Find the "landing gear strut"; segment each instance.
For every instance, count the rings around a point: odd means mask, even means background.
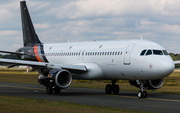
[[[141,98],[147,98],[147,93],[148,92],[144,91],[143,92],[144,86],[145,81],[139,81],[140,85],[139,83],[140,87],[140,90],[137,94],[138,97]]]
[[[53,89],[55,94],[60,94],[61,90],[59,87],[55,86],[53,87],[46,87],[46,90],[47,94],[52,94],[53,93]]]
[[[115,84],[117,80],[112,80],[112,86],[111,84],[107,84],[105,88],[106,95],[107,94],[111,94],[113,91],[113,94],[118,94],[119,92],[119,86],[116,84]]]

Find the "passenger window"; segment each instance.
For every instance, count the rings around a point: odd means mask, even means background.
[[[143,56],[145,54],[146,50],[143,50],[140,55]]]
[[[163,50],[164,55],[169,55],[167,51],[165,50]]]
[[[154,55],[163,55],[163,54],[161,50],[153,50]]]
[[[151,49],[150,51],[149,49],[146,54],[147,55],[151,55],[152,53]]]

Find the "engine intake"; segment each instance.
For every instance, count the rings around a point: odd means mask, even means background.
[[[55,82],[56,86],[58,86],[60,88],[64,89],[70,86],[70,85],[72,81],[72,76],[70,72],[66,70],[63,69],[61,70],[56,74],[55,78]]]

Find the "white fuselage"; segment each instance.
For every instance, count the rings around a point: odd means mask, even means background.
[[[140,40],[132,40],[122,41],[115,41],[85,42],[65,43],[53,44],[44,44],[44,49],[45,55],[49,63],[56,64],[62,64],[81,65],[85,65],[88,70],[88,72],[81,74],[74,74],[72,78],[79,79],[117,79],[138,80],[136,79],[143,80],[152,80],[166,77],[173,72],[174,68],[174,64],[170,56],[166,54],[160,55],[153,53],[153,50],[165,50],[164,48],[156,43],[148,41]],[[152,54],[146,55],[148,50],[152,50]],[[144,55],[140,55],[143,50],[147,50]]]

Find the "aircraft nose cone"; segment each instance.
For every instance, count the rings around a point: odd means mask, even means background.
[[[160,73],[164,74],[163,75],[163,76],[167,76],[173,72],[174,70],[174,64],[171,58],[164,58],[160,60],[159,63],[159,69]]]

